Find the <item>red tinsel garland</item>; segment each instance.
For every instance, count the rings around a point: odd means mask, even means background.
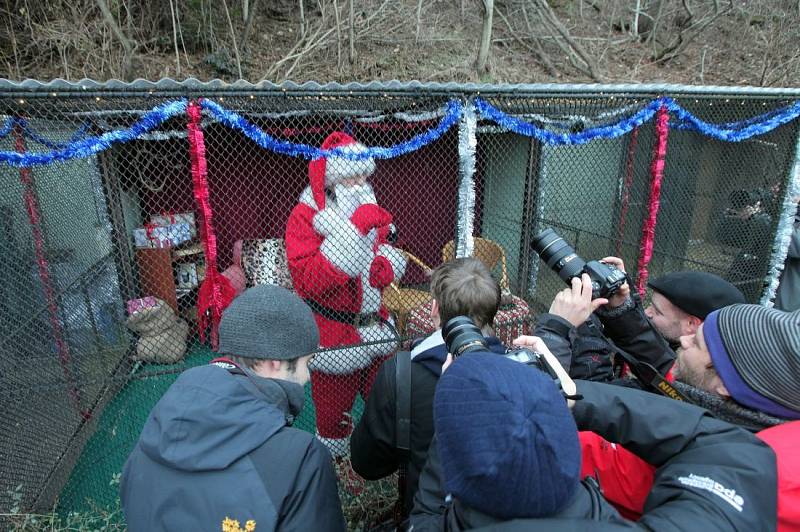
[[[666,106],[662,105],[657,112],[655,125],[656,137],[654,148],[654,154],[650,167],[651,174],[650,193],[648,208],[648,216],[643,225],[640,246],[640,254],[638,264],[638,275],[637,290],[642,298],[645,294],[646,286],[649,275],[648,266],[652,258],[656,227],[660,202],[660,195],[666,157],[669,128],[669,114]]]
[[[188,122],[187,129],[190,151],[191,170],[193,181],[193,192],[199,215],[199,229],[201,241],[205,252],[206,270],[205,278],[199,290],[197,303],[198,327],[201,340],[205,341],[205,332],[210,324],[211,328],[210,336],[212,348],[216,350],[218,345],[218,328],[223,309],[235,298],[235,292],[229,281],[217,271],[217,243],[213,223],[213,212],[210,204],[204,137],[201,125],[201,110],[198,102],[193,101],[187,106]]]
[[[38,273],[44,293],[52,331],[59,360],[65,380],[69,387],[69,393],[76,409],[85,420],[91,418],[91,412],[81,410],[81,396],[70,367],[71,359],[69,348],[58,313],[58,303],[50,272],[49,264],[46,255],[46,249],[44,236],[41,225],[41,212],[32,174],[30,168],[21,168],[19,174],[24,193],[24,200],[33,239]],[[21,126],[17,123],[14,127],[15,148],[18,153],[26,153],[26,146]]]

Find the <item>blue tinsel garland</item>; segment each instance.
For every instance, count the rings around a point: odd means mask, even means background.
[[[757,119],[745,120],[731,125],[737,127],[722,127],[701,120],[669,98],[664,98],[667,102],[670,110],[683,125],[682,129],[694,130],[704,135],[720,140],[730,142],[738,142],[767,133],[797,118],[800,114],[800,101],[788,107],[762,115]]]
[[[170,118],[184,113],[188,102],[184,99],[163,104],[154,108],[129,128],[105,133],[96,137],[91,137],[71,143],[63,148],[45,153],[20,153],[13,151],[0,151],[0,162],[17,167],[26,167],[51,164],[77,158],[86,158],[108,148],[114,143],[127,142],[135,139],[139,136],[156,128]]]
[[[72,135],[68,141],[61,143],[52,141],[41,135],[31,127],[28,121],[24,120],[20,120],[24,136],[52,150],[57,150],[66,148],[84,138],[85,134],[92,125],[89,121],[84,122],[80,128]]]
[[[308,159],[312,159],[335,156],[352,160],[359,160],[372,158],[381,159],[391,159],[417,150],[437,140],[458,121],[462,113],[462,104],[456,100],[448,102],[445,114],[437,126],[429,131],[417,135],[405,142],[388,147],[370,147],[365,151],[356,153],[344,151],[340,148],[329,150],[322,150],[314,146],[303,144],[299,144],[277,139],[268,134],[237,113],[225,109],[211,100],[203,99],[201,105],[212,116],[227,126],[240,131],[263,148],[286,155]]]
[[[12,130],[17,120],[16,117],[9,117],[5,123],[0,131],[0,139],[6,137]]]
[[[677,129],[696,131],[710,137],[729,142],[736,142],[767,133],[778,127],[791,121],[800,116],[800,102],[784,108],[774,110],[754,118],[732,123],[717,125],[706,122],[696,117],[669,97],[663,97],[652,101],[635,114],[614,124],[588,129],[575,133],[554,133],[528,122],[520,120],[501,111],[480,98],[475,98],[476,108],[483,118],[493,121],[505,128],[516,133],[535,138],[544,143],[552,145],[572,145],[583,144],[599,138],[612,139],[628,133],[635,127],[640,126],[651,119],[657,109],[662,105],[666,105],[668,110],[677,118],[673,123]]]
[[[476,111],[484,118],[495,122],[505,128],[518,134],[535,138],[541,142],[551,145],[575,145],[584,144],[600,138],[607,139],[617,138],[628,133],[651,119],[663,101],[659,99],[652,101],[639,111],[629,117],[625,118],[614,124],[587,129],[577,133],[554,133],[528,122],[520,120],[501,111],[478,96],[475,100]]]
[[[626,134],[650,120],[661,105],[666,105],[674,118],[670,124],[677,129],[693,131],[723,141],[736,142],[767,133],[799,117],[800,113],[800,102],[737,122],[714,124],[702,121],[669,97],[662,97],[654,100],[632,115],[612,124],[587,129],[574,133],[556,133],[507,114],[478,97],[474,99],[476,111],[481,118],[492,121],[510,131],[534,138],[549,145],[580,145],[599,139],[613,139]],[[185,112],[187,102],[183,99],[161,104],[146,114],[130,128],[105,133],[97,137],[82,138],[89,126],[86,122],[67,143],[56,143],[41,136],[28,125],[27,121],[14,117],[7,119],[0,130],[0,139],[8,135],[16,124],[20,124],[26,137],[52,149],[47,153],[20,153],[13,151],[0,151],[0,162],[17,167],[51,164],[75,158],[85,158],[110,147],[113,143],[130,141],[154,129],[170,118]],[[443,117],[436,127],[405,142],[388,147],[370,147],[367,151],[359,153],[344,152],[339,149],[322,150],[314,146],[289,142],[271,136],[239,114],[224,108],[213,101],[203,99],[201,105],[210,115],[228,127],[239,130],[261,147],[286,155],[308,159],[335,156],[356,160],[369,158],[390,159],[415,151],[437,140],[461,118],[463,110],[462,103],[454,99],[448,103]]]

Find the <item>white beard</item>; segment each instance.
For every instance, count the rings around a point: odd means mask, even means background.
[[[361,205],[368,204],[377,204],[374,192],[371,186],[365,182],[364,184],[351,186],[340,184],[334,186],[335,199],[337,207],[344,217],[349,220],[353,214]]]

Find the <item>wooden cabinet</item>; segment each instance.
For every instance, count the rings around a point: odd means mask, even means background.
[[[194,305],[193,299],[196,295],[197,287],[205,277],[205,261],[202,245],[198,242],[189,242],[179,247],[171,248],[136,248],[136,254],[141,290],[140,297],[153,296],[163,300],[173,308],[177,313],[185,318],[195,319],[195,313],[190,310]]]

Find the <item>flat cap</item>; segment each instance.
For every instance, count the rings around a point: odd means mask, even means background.
[[[680,271],[669,273],[648,282],[648,286],[665,297],[674,305],[689,314],[704,320],[712,312],[730,305],[745,303],[745,297],[739,289],[729,282],[714,274],[698,271]]]

